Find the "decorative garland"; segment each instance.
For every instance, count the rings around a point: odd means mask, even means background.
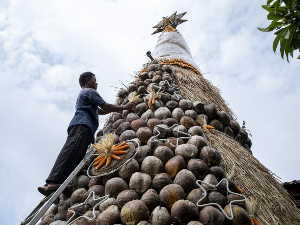
[[[169,59],[163,60],[163,61],[159,63],[163,65],[168,64],[173,65],[177,65],[183,68],[189,69],[195,72],[196,74],[201,75],[201,73],[193,66],[187,62],[181,59],[177,58],[178,59]]]

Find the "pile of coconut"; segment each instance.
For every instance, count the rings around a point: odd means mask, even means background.
[[[105,176],[89,178],[85,167],[69,187],[74,191],[70,197],[61,194],[59,204],[51,206],[39,223],[43,225],[49,224],[54,225],[64,224],[76,211],[76,217],[83,215],[93,218],[93,209],[95,209],[95,219],[90,221],[83,217],[72,224],[81,225],[111,225],[115,224],[138,225],[152,224],[157,225],[177,224],[184,225],[219,224],[250,225],[251,221],[244,202],[232,205],[233,220],[227,219],[224,213],[216,206],[200,206],[209,203],[218,203],[224,210],[228,217],[232,216],[228,205],[231,201],[244,199],[240,196],[228,193],[225,181],[216,187],[212,187],[200,182],[207,194],[197,185],[196,181],[200,180],[215,186],[225,177],[228,181],[230,191],[241,194],[241,190],[231,178],[233,174],[228,171],[224,171],[220,165],[221,155],[219,151],[211,147],[205,136],[205,132],[212,132],[216,129],[224,132],[241,143],[250,152],[251,142],[246,131],[226,113],[218,110],[215,104],[204,105],[199,101],[193,102],[182,97],[178,88],[172,81],[172,70],[168,65],[150,64],[145,72],[141,73],[139,77],[125,89],[121,89],[118,94],[120,104],[125,104],[129,101],[138,101],[137,106],[131,110],[125,110],[121,113],[115,113],[109,120],[103,130],[98,133],[97,141],[107,132],[114,133],[114,143],[119,143],[134,140],[139,143],[139,151],[137,155],[115,173]],[[95,193],[96,199],[107,194],[108,198],[100,204],[92,198],[86,200],[91,191]],[[85,201],[89,204],[73,207]],[[72,212],[67,211],[72,206]]]

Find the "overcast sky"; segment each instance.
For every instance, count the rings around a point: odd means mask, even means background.
[[[119,1],[99,0],[89,1],[63,0],[41,1],[1,0],[0,5],[0,89],[1,117],[0,134],[1,146],[0,169],[2,178],[0,184],[1,191],[0,224],[19,224],[43,197],[36,189],[43,184],[66,138],[68,125],[74,113],[74,106],[79,91],[78,78],[82,72],[91,71],[97,75],[99,93],[107,102],[114,103],[116,91],[113,87],[122,87],[120,80],[127,84],[132,80],[131,76],[147,61],[146,52],[154,48],[159,34],[151,35],[153,28],[164,16],[168,16],[175,12],[187,12],[184,18],[190,20],[178,27],[190,48],[194,59],[206,77],[221,90],[223,96],[237,116],[240,123],[245,119],[247,129],[251,130],[253,146],[252,150],[254,155],[268,168],[280,177],[283,182],[299,179],[299,161],[300,155],[298,143],[300,132],[299,114],[300,115],[299,89],[300,83],[299,60],[293,59],[288,63],[272,51],[273,33],[261,33],[256,27],[267,27],[266,12],[259,6],[266,2],[258,0],[248,1],[201,1],[155,0],[147,1],[135,0]]]

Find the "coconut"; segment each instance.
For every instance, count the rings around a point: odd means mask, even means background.
[[[161,124],[160,120],[159,120],[155,118],[151,119],[150,118],[147,122],[147,127],[153,131],[154,127],[157,125]]]
[[[196,125],[195,121],[190,117],[186,116],[183,116],[180,120],[180,124],[184,126],[188,129]]]
[[[148,140],[152,137],[152,133],[151,129],[150,129],[147,127],[141,127],[137,130],[136,135],[136,137],[140,140],[142,144],[147,144]]]
[[[175,156],[169,160],[167,162],[165,165],[165,169],[166,173],[171,177],[169,178],[174,178],[177,174],[177,173],[183,169],[186,169],[186,164],[184,159],[181,155],[177,155]]]
[[[201,127],[199,126],[194,126],[190,128],[189,127],[188,134],[189,134],[193,136],[195,135],[202,136],[203,136],[203,131]]]
[[[203,180],[203,182],[205,182],[200,184],[202,185],[204,189],[209,190],[213,190],[214,188],[209,186],[205,184],[204,183],[210,184],[213,185],[217,185],[218,183],[218,182],[215,176],[211,174],[208,174]]]
[[[161,94],[161,95],[158,99],[164,103],[162,104],[166,104],[169,100],[170,101],[171,98],[170,97],[168,94]]]
[[[67,199],[59,202],[59,204],[57,208],[57,212],[59,212],[63,210],[68,210],[69,207],[70,209],[70,198]],[[52,212],[52,214],[57,214],[53,212]],[[53,204],[54,207],[55,205]],[[53,206],[52,208],[53,211]],[[47,212],[44,214],[45,215]]]
[[[155,83],[159,83],[160,82],[162,78],[161,79],[161,75],[156,75],[152,78],[152,82]]]
[[[145,85],[146,86],[147,86],[152,83],[152,79],[147,79],[144,81]],[[149,76],[149,74],[147,75]],[[151,77],[149,77],[149,78],[150,78]]]
[[[152,225],[146,221],[141,221],[136,225]],[[121,225],[121,224],[120,223],[120,225]]]
[[[87,190],[90,188],[88,187],[89,185],[90,178],[89,177],[84,175],[80,175],[80,177],[79,175],[75,182],[74,189],[75,190],[80,189],[78,188],[83,188]]]
[[[183,188],[179,185],[175,184],[169,184],[162,189],[159,194],[160,200],[160,201],[171,209],[174,203],[179,200],[182,199],[184,199],[184,195],[185,196]]]
[[[238,188],[236,184],[233,180],[227,178],[228,182],[228,184],[229,190],[235,193],[236,193],[240,192],[238,190]],[[226,191],[227,191],[227,185],[225,181],[223,181],[219,186],[220,189]]]
[[[207,146],[207,142],[206,141],[203,137],[195,135],[196,136],[192,136],[188,141],[187,144],[191,144],[196,146],[199,152],[201,151],[204,146]]]
[[[252,147],[252,143],[251,139],[247,138],[246,143],[248,145],[249,149]]]
[[[220,163],[221,159],[221,155],[219,151],[215,149],[208,146],[204,146],[201,151],[200,154],[200,159],[202,159],[209,167],[214,166],[218,166]]]
[[[188,225],[204,225],[198,221],[192,221],[187,224]]]
[[[250,150],[249,146],[245,143],[242,145],[245,149]]]
[[[179,101],[183,99],[183,97],[181,95],[177,94],[177,96],[173,95],[171,96],[171,100],[175,101],[179,103]]]
[[[232,225],[251,225],[251,219],[248,213],[242,208],[236,205],[232,205],[232,207],[233,219],[228,222]],[[229,217],[231,216],[231,211],[229,207],[229,205],[226,205],[224,209],[224,210]]]
[[[222,208],[226,206],[225,205],[227,204],[227,201],[224,195],[223,196],[220,192],[216,191],[211,191],[208,196],[208,199],[209,203],[218,203]]]
[[[119,193],[116,200],[117,205],[121,208],[128,202],[130,201],[139,199],[137,194],[134,190],[128,189],[130,190],[125,190]]]
[[[155,136],[159,134],[160,134],[159,137],[169,136],[168,135],[172,132],[170,131],[168,126],[163,124],[158,125],[160,126],[156,126],[153,130],[153,135],[155,135]]]
[[[193,102],[189,100],[183,99],[179,101],[179,107],[184,111],[188,110],[193,108]]]
[[[193,189],[188,195],[186,198],[186,200],[188,200],[195,204],[197,204],[197,203],[200,199],[204,197],[205,194],[204,193],[202,189],[198,188],[197,189]],[[209,203],[208,202],[207,197],[207,195],[203,200],[199,202],[200,205],[205,204]]]
[[[176,176],[173,183],[176,184],[180,185],[184,190],[187,193],[191,191],[192,189],[197,187],[196,184],[196,180],[197,180],[194,174],[190,171],[186,169],[184,169],[180,171]]]
[[[137,91],[138,88],[137,85],[133,84],[129,84],[128,87],[127,87],[129,92],[132,92]]]
[[[225,133],[229,136],[233,138],[234,138],[234,133],[232,129],[228,126],[224,127],[224,131],[223,129],[224,133]]]
[[[50,225],[65,225],[65,221],[57,220],[59,221],[55,221],[49,224]],[[39,223],[36,225],[45,225],[43,223]],[[74,223],[74,225],[75,225],[75,224]]]
[[[146,92],[146,87],[144,86],[140,86],[139,88],[138,86],[137,95],[145,94]]]
[[[165,106],[171,111],[172,111],[176,108],[178,108],[179,104],[175,101],[167,101],[169,102],[165,103]]]
[[[193,104],[193,110],[195,110],[197,114],[203,114],[205,110],[204,109],[204,104],[202,102],[198,101],[194,101]]]
[[[218,114],[218,120],[225,126],[229,126],[230,124],[230,120],[231,120],[229,115],[225,112],[223,111],[219,111]]]
[[[142,86],[146,86],[145,82],[141,80],[137,82],[136,83],[136,84],[138,87]]]
[[[148,139],[147,145],[150,146],[150,147],[153,153],[157,147],[160,146],[164,146],[165,145],[163,141],[159,140],[149,142],[151,141],[149,140]]]
[[[171,113],[169,109],[166,107],[161,107],[157,109],[154,113],[154,117],[160,120],[163,120],[167,118],[171,117]]]
[[[135,120],[140,119],[140,118],[137,114],[133,113],[129,113],[126,118],[126,122],[129,122],[130,123]]]
[[[145,157],[151,155],[152,153],[152,152],[151,148],[147,145],[143,146],[140,146],[140,150],[139,151],[135,157],[136,160],[139,164],[143,161]]]
[[[72,216],[73,216],[73,217],[72,221],[73,220],[74,220],[81,215],[82,215],[88,211],[89,210],[89,206],[87,205],[80,205],[81,204],[77,203],[75,205],[74,203],[74,208],[69,210],[68,209],[67,216],[67,220],[69,220]],[[74,211],[75,212],[75,216],[74,217],[73,214],[74,216]]]
[[[148,87],[149,89],[153,89],[155,92],[159,91],[160,87],[157,83],[153,83],[153,81]]]
[[[157,174],[153,179],[152,184],[153,189],[159,193],[160,193],[161,189],[166,186],[173,183],[172,182],[172,181],[169,175],[165,173],[159,173],[161,174]]]
[[[118,206],[114,205],[111,205],[98,216],[96,221],[96,225],[102,225],[104,224],[109,225],[113,225],[120,222],[120,212]]]
[[[161,160],[163,163],[164,164],[170,159],[173,157],[174,157],[174,153],[169,147],[165,146],[159,146],[159,148],[158,146],[154,152],[154,156]]]
[[[195,145],[189,144],[181,144],[183,145],[178,145],[175,149],[175,155],[180,155],[187,161],[191,159],[196,157],[198,154],[198,149]]]
[[[106,125],[103,130],[103,133],[105,133],[109,132],[110,129],[112,129],[112,123],[110,123]]]
[[[225,218],[226,218],[224,214],[216,208],[212,206],[205,206],[200,212],[200,222],[206,225],[223,225],[225,222]]]
[[[240,126],[238,122],[234,120],[231,120],[230,123],[230,125],[233,131],[235,136],[237,135],[240,129]]]
[[[123,89],[123,88],[119,90],[117,96],[120,98],[124,99],[129,93],[127,89]]]
[[[239,132],[237,133],[240,134],[242,137],[243,141],[247,141],[248,137],[248,134],[244,128],[240,128]]]
[[[140,200],[134,200],[125,204],[121,210],[121,219],[124,224],[129,225],[135,225],[144,220],[148,220],[149,216],[149,211],[146,205]]]
[[[46,216],[41,219],[41,224],[44,225],[48,225],[54,221],[54,215],[51,214]]]
[[[149,109],[141,115],[141,118],[146,121],[147,121],[154,117],[153,111],[150,109]]]
[[[151,177],[147,174],[146,173],[136,172],[131,176],[129,184],[129,188],[135,190],[137,194],[142,194],[151,187],[151,183],[152,183]]]
[[[188,161],[187,169],[191,171],[195,176],[198,180],[202,180],[204,178],[210,173],[210,169],[204,161],[200,159],[192,159]]]
[[[163,72],[163,69],[162,71],[160,67],[160,70],[155,71],[156,74],[162,76]]]
[[[88,197],[88,193],[86,189],[84,188],[80,188],[76,190],[72,193],[70,201],[70,205],[72,206],[76,203],[80,203],[84,202],[84,200]]]
[[[214,127],[215,129],[220,131],[223,132],[223,125],[219,120],[215,119],[213,120],[208,124]]]
[[[99,196],[103,196],[105,193],[105,189],[103,185],[96,185],[92,186],[89,190],[88,188],[88,193],[91,193],[92,191],[96,194],[95,195]]]
[[[165,146],[169,147],[171,150],[175,150],[176,146],[179,145],[183,144],[184,142],[182,139],[173,137],[169,137],[165,142]]]
[[[221,179],[225,178],[225,176],[224,172],[222,168],[218,166],[214,166],[210,168],[210,173],[215,176],[218,181],[223,180]]]
[[[85,218],[81,217],[82,218],[78,218],[80,219],[73,223],[71,224],[75,225],[96,225],[96,219],[95,219],[91,221]],[[84,216],[88,218],[93,218],[94,216],[94,212],[95,214],[95,218],[97,218],[100,214],[100,212],[98,211],[94,211],[90,210],[85,213],[84,212]],[[65,225],[65,223],[64,221],[62,225]]]
[[[176,119],[172,118],[167,118],[163,120],[162,123],[163,124],[167,125],[169,127],[173,126],[174,124],[178,124],[178,121]]]
[[[100,212],[101,212],[105,211],[108,207],[112,205],[116,205],[116,199],[114,198],[109,198],[107,199],[101,203],[100,202],[99,208]]]
[[[117,129],[121,123],[125,122],[125,120],[124,119],[120,119],[118,120],[113,123],[113,129]]]
[[[135,120],[131,122],[131,129],[135,131],[135,132],[141,127],[146,127],[147,125],[146,121],[142,119],[138,119],[136,120]]]
[[[121,105],[126,105],[129,101],[128,96],[126,96],[123,100],[123,101]]]
[[[171,224],[172,220],[172,219],[168,211],[165,207],[157,206],[153,211],[151,215],[150,220],[152,225],[162,225]]]
[[[120,124],[117,129],[115,133],[116,135],[120,136],[124,131],[132,129],[131,128],[131,124],[128,122],[124,122]]]
[[[128,163],[121,167],[118,171],[119,176],[125,180],[125,181],[129,181],[133,173],[141,171],[140,170],[140,168],[138,163],[135,159],[131,159]]]
[[[62,210],[54,216],[53,221],[57,221],[58,220],[63,221],[67,221],[67,210]]]
[[[149,77],[148,78],[148,73],[146,72],[144,72],[140,74],[140,77],[143,79],[148,79]]]
[[[110,122],[114,123],[115,122],[118,120],[123,118],[122,114],[120,113],[113,113],[110,119]]]
[[[243,141],[243,138],[241,134],[237,134],[234,139],[242,145]]]
[[[148,208],[151,211],[160,204],[160,202],[159,197],[157,193],[154,189],[150,189],[146,191],[143,195],[140,200],[145,203],[145,204]]]
[[[208,122],[212,121],[212,120],[217,118],[218,114],[217,111],[217,107],[214,103],[210,103],[210,104],[205,106],[204,109],[205,113],[208,117]]]
[[[197,206],[193,203],[187,200],[178,200],[180,201],[175,202],[172,207],[171,210],[171,215],[174,220],[179,224],[181,225],[185,225],[191,221],[193,220],[197,220],[199,218],[199,214]]]
[[[136,105],[135,109],[135,113],[139,116],[140,116],[147,111],[148,106],[147,104],[143,102],[144,103],[141,103],[137,105]],[[128,117],[127,118],[128,120]]]
[[[168,65],[163,65],[162,69],[166,72],[171,73],[172,73],[172,68]]]
[[[125,118],[126,118],[129,113],[129,110],[123,110],[122,113],[122,117]]]
[[[128,189],[128,185],[127,184],[123,179],[119,177],[115,177],[108,180],[105,186],[105,195],[109,195],[109,197],[113,197],[116,198],[121,191]]]
[[[166,74],[165,73],[162,77],[162,81],[166,81],[171,82],[172,80],[171,76]]]
[[[240,196],[234,194],[230,194],[226,196],[226,198],[229,204],[231,201],[238,200],[244,200],[244,198]],[[245,202],[233,202],[232,204],[242,206],[240,207],[244,207]]]
[[[151,176],[154,176],[158,174],[163,172],[164,166],[162,161],[158,158],[154,156],[147,156],[143,161],[141,167],[141,169],[142,173],[146,173]]]
[[[107,174],[109,175],[102,176],[103,185],[106,185],[107,181],[115,176],[112,174]]]
[[[179,136],[177,137],[188,137],[188,135],[181,133],[177,132],[179,131],[182,132],[187,133],[187,130],[185,126],[181,125],[177,126],[175,126],[172,131],[172,133],[175,137]]]
[[[177,119],[175,120],[180,121],[183,116],[185,115],[184,112],[181,108],[175,108],[172,112],[172,118]]]
[[[191,117],[193,120],[196,120],[197,116],[197,113],[193,110],[186,110],[185,112],[185,116]]]
[[[136,132],[135,132],[132,130],[126,130],[120,135],[119,140],[121,142],[128,140],[134,139],[136,136]]]

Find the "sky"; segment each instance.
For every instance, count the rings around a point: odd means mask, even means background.
[[[127,84],[131,82],[134,71],[138,71],[148,60],[144,53],[154,48],[159,34],[151,35],[153,28],[164,16],[168,16],[175,12],[187,12],[184,18],[189,20],[178,27],[190,48],[194,59],[207,79],[220,89],[223,97],[237,116],[240,123],[245,119],[247,129],[252,133],[253,155],[284,182],[300,179],[298,166],[300,155],[298,140],[300,133],[300,100],[299,60],[291,59],[289,63],[281,58],[279,53],[274,54],[272,50],[273,34],[260,32],[257,27],[268,27],[267,13],[260,7],[266,2],[261,0],[243,1],[155,0],[150,1],[132,0],[91,0],[87,1],[69,0],[60,1],[16,0],[1,0],[0,5],[0,107],[0,137],[1,145],[0,170],[2,178],[0,184],[0,224],[20,224],[43,197],[37,192],[37,187],[43,185],[66,138],[68,125],[75,112],[75,103],[80,87],[77,79],[82,72],[91,71],[97,76],[99,93],[108,103],[114,103],[117,89],[122,87],[121,81]]]

